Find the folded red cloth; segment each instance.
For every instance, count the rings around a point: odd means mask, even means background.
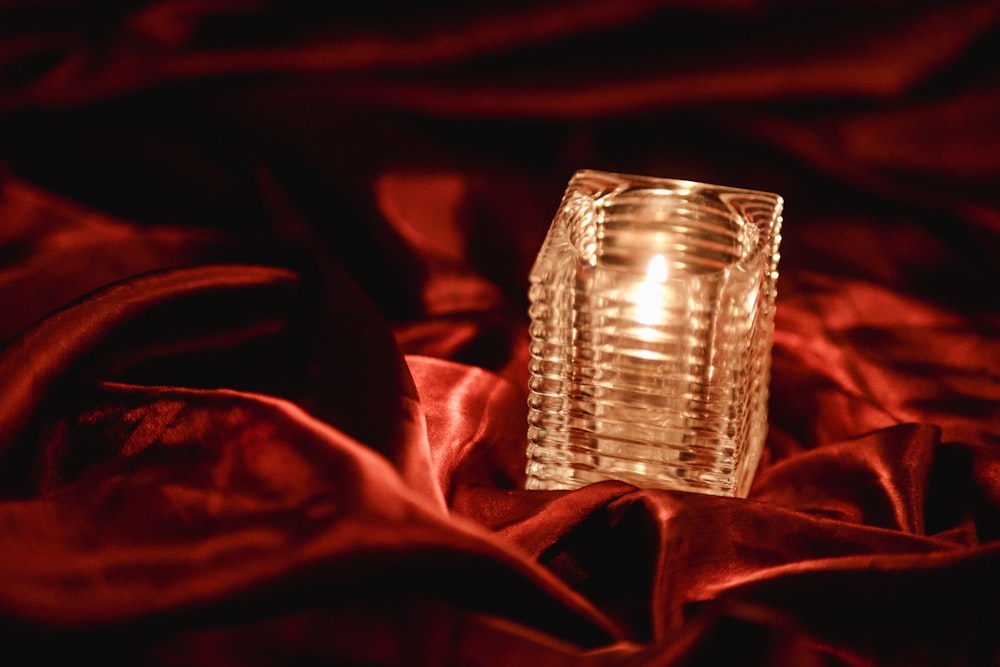
[[[165,1],[93,6],[50,1],[0,7],[0,486],[0,635],[9,664],[278,665],[296,664],[857,665],[992,664],[1000,660],[1000,545],[1000,297],[994,288],[1000,243],[998,107],[1000,2],[787,5],[774,2],[522,2],[474,7],[443,0],[404,10],[380,1],[357,6]],[[709,181],[779,192],[786,197],[767,448],[748,500],[599,484],[571,492],[526,492],[527,275],[570,173],[582,167]]]

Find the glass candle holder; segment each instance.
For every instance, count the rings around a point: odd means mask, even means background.
[[[530,275],[530,379],[527,480],[528,489],[569,489],[612,478],[646,488],[676,489],[745,498],[757,468],[767,431],[767,405],[783,198],[774,194],[686,181],[583,170],[573,176]]]

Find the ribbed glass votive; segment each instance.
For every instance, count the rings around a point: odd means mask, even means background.
[[[767,433],[767,407],[782,198],[774,194],[684,181],[581,170],[573,176],[531,273],[531,344],[527,482],[528,489],[570,489],[601,480],[618,479],[646,488],[679,489],[721,495],[747,495]]]

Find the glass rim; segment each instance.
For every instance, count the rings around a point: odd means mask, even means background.
[[[596,185],[603,181],[607,181],[607,187],[595,189],[588,193],[596,199],[633,187],[653,189],[662,188],[676,192],[685,190],[691,193],[712,193],[751,196],[755,199],[769,201],[773,207],[775,216],[780,215],[784,204],[784,197],[772,191],[741,187],[698,181],[611,171],[589,168],[577,169],[570,178],[567,189],[573,189],[575,185]]]

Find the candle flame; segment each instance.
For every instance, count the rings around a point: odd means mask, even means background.
[[[639,286],[636,296],[636,303],[637,309],[636,318],[639,323],[647,325],[657,325],[662,323],[664,303],[661,284],[666,282],[668,274],[667,262],[663,254],[656,254],[650,261],[647,267],[646,278]]]
[[[650,261],[647,268],[647,280],[660,283],[666,282],[668,273],[668,269],[666,260],[663,254],[656,254]]]

